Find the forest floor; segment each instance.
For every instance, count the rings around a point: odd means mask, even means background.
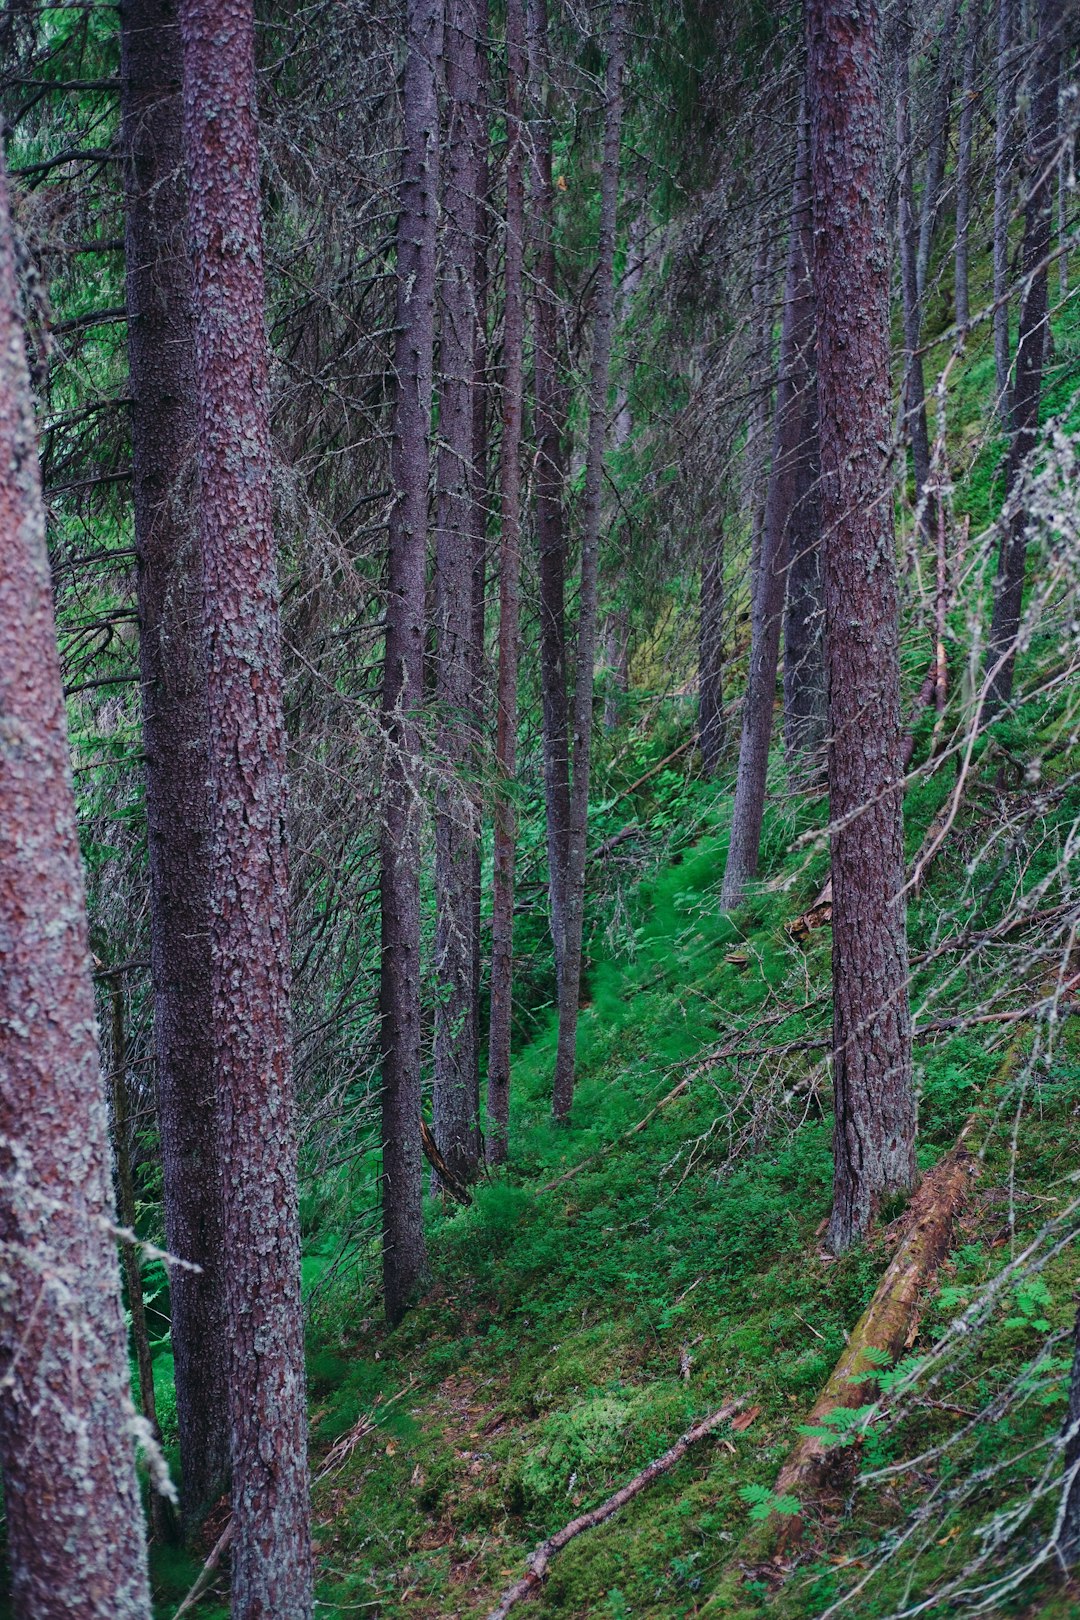
[[[982,1328],[936,1378],[892,1409],[887,1392],[862,1444],[863,1468],[952,1447],[816,1515],[800,1558],[782,1583],[741,1556],[786,1455],[890,1257],[889,1209],[867,1245],[837,1261],[820,1248],[831,1180],[827,1078],[816,1043],[827,1030],[828,927],[797,941],[786,926],[816,895],[826,856],[792,848],[822,807],[775,807],[766,836],[766,880],[734,919],[718,909],[728,807],[685,764],[648,786],[650,812],[679,796],[678,833],[626,900],[614,949],[595,931],[573,1124],[560,1130],[548,1118],[555,1031],[545,1019],[516,1059],[510,1172],[478,1186],[472,1208],[429,1202],[430,1289],[394,1332],[342,1295],[314,1324],[310,1354],[313,1471],[339,1458],[314,1493],[321,1615],[484,1617],[540,1540],[629,1480],[695,1421],[737,1396],[743,1411],[616,1516],[558,1553],[532,1613],[576,1616],[821,1615],[876,1565],[901,1530],[918,1532],[846,1605],[852,1614],[884,1616],[935,1593],[984,1547],[988,1521],[1027,1497],[1046,1463],[1042,1448],[1061,1422],[1069,1360],[1074,1264],[1067,1248],[1031,1275],[1019,1271]],[[1009,1025],[928,1034],[917,1042],[922,1169],[946,1151],[974,1110],[981,1171],[940,1276],[923,1303],[911,1354],[919,1357],[1070,1201],[1080,1087],[1070,1023],[1039,1065],[1002,1061],[1017,1032]],[[969,808],[913,915],[913,953],[961,869],[982,811]],[[1044,1569],[994,1612],[1080,1613],[1080,1600]],[[169,1614],[196,1566],[175,1554],[157,1560],[162,1616]],[[916,850],[954,775],[909,802],[908,850]],[[1044,1527],[1053,1503],[1002,1544],[1000,1567],[1012,1568]],[[1005,1457],[1009,1465],[978,1490],[950,1483]],[[1080,811],[1080,790],[1070,786],[1053,812],[1063,826]],[[225,1615],[221,1585],[199,1607],[203,1616]],[[1001,793],[991,757],[983,786]]]

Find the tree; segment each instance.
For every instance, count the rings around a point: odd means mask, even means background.
[[[924,535],[934,533],[935,520],[929,493],[930,459],[921,340],[922,318],[918,260],[919,246],[915,203],[913,137],[910,113],[910,13],[906,13],[897,48],[897,139],[899,170],[898,224],[905,356],[903,386],[904,421],[911,446],[915,493],[915,505]]]
[[[729,910],[741,903],[746,885],[756,874],[763,817],[782,624],[799,465],[806,457],[803,435],[807,419],[806,402],[811,376],[809,353],[814,327],[808,256],[812,246],[812,218],[809,193],[809,157],[804,115],[800,112],[790,223],[775,412],[774,440],[761,539],[752,586],[752,620],[748,686],[744,709],[731,833],[720,904]]]
[[[1006,491],[1013,494],[1022,470],[1037,443],[1039,410],[1048,325],[1048,267],[1052,230],[1054,161],[1058,124],[1058,84],[1061,43],[1062,0],[1038,0],[1038,37],[1034,66],[1028,170],[1030,180],[1026,202],[1023,244],[1022,297],[1018,324],[1015,380],[1011,395],[1012,436],[1006,471]],[[985,713],[991,715],[1011,698],[1026,566],[1027,514],[1023,501],[1016,501],[1002,523],[993,611],[987,652],[988,692]]]
[[[888,452],[890,418],[888,280],[879,89],[881,20],[877,0],[808,0],[808,73],[815,242],[813,277],[817,318],[825,640],[828,677],[829,783],[833,896],[833,972],[834,1200],[827,1241],[837,1252],[862,1236],[882,1195],[912,1187],[915,1175],[915,1122],[904,902],[897,589]]]
[[[552,1103],[556,1120],[568,1117],[573,1095],[581,971],[594,677],[597,634],[598,563],[609,377],[615,306],[614,266],[625,51],[625,0],[611,0],[608,28],[604,134],[590,383],[573,718],[572,766],[566,870],[565,933],[560,976],[558,1041]]]
[[[494,1166],[506,1161],[508,1132],[513,964],[513,932],[516,813],[513,791],[516,763],[520,597],[520,457],[522,414],[524,335],[524,285],[523,281],[524,203],[521,90],[526,80],[525,21],[522,0],[507,0],[507,118],[505,276],[502,401],[499,663],[496,730],[496,760],[500,789],[495,809],[490,1027],[488,1069],[488,1162]]]
[[[703,765],[707,775],[716,776],[726,740],[723,693],[724,551],[724,515],[721,503],[717,500],[720,513],[713,532],[704,533],[700,583],[699,657],[699,700],[698,733]]]
[[[1011,429],[1009,311],[1009,226],[1013,153],[1014,94],[1012,55],[1016,25],[1015,12],[1016,0],[997,0],[997,50],[995,84],[994,203],[992,248],[993,260],[993,330],[998,403],[1003,429],[1007,434]]]
[[[558,302],[554,240],[555,194],[552,169],[552,89],[550,81],[546,0],[527,0],[530,107],[530,193],[535,239],[534,316],[534,391],[536,451],[535,493],[539,588],[539,630],[550,924],[554,949],[556,978],[561,986],[565,935],[566,892],[570,806],[569,721],[565,612],[566,542],[563,507],[564,468],[563,437],[566,409],[559,377]]]
[[[976,73],[982,22],[981,0],[969,0],[965,22],[964,55],[956,166],[956,231],[954,264],[956,325],[963,333],[970,323],[969,275],[969,226],[971,207],[971,169],[976,103]]]
[[[211,1017],[217,1120],[221,1141],[233,1511],[232,1612],[236,1620],[304,1620],[312,1605],[304,1371],[289,994],[286,755],[277,582],[271,518],[271,455],[255,90],[254,13],[250,0],[180,0],[184,66],[184,140],[195,340],[200,533],[212,823],[209,889],[211,912]]]
[[[407,15],[407,52],[403,84],[404,137],[398,222],[391,477],[394,495],[389,524],[383,699],[385,738],[380,866],[381,936],[383,1282],[387,1317],[398,1321],[413,1296],[426,1264],[422,1221],[420,957],[420,744],[418,718],[423,692],[426,541],[428,514],[429,438],[432,401],[439,139],[436,65],[442,50],[442,0],[410,0]]]
[[[186,203],[182,167],[182,54],[174,0],[126,0],[121,12],[122,124],[125,155],[125,251],[135,539],[138,553],[140,659],[151,897],[157,1111],[162,1146],[166,1239],[170,1250],[201,1269],[175,1269],[170,1282],[171,1328],[181,1460],[181,1499],[188,1532],[225,1488],[228,1472],[226,1345],[219,1142],[214,1113],[211,1020],[207,694],[200,619],[201,597],[197,501],[191,471],[196,432],[190,276],[185,246]]]
[[[4,1143],[0,1193],[0,1226],[4,1247],[4,1284],[0,1299],[0,1443],[13,1611],[17,1620],[149,1620],[151,1610],[141,1509],[134,1463],[127,1339],[121,1308],[105,1097],[97,1047],[84,892],[51,591],[33,413],[16,284],[14,245],[5,174],[0,166],[0,533],[0,633],[5,651],[0,664],[0,1133]]]
[[[826,700],[823,638],[824,618],[821,569],[820,466],[815,339],[808,346],[808,372],[801,443],[793,496],[784,625],[784,741],[788,772],[818,774],[823,763],[822,747],[826,732]]]

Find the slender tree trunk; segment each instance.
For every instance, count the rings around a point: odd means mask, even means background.
[[[614,258],[617,212],[625,46],[626,0],[610,0],[606,100],[589,403],[573,725],[573,762],[567,859],[565,937],[559,995],[559,1031],[553,1091],[553,1111],[558,1121],[568,1118],[573,1096],[582,957],[588,804],[597,623],[598,568],[604,452],[608,412],[608,393],[614,317]]]
[[[933,517],[928,489],[930,460],[921,341],[921,308],[917,264],[917,231],[915,213],[913,169],[913,139],[910,114],[909,54],[910,46],[910,19],[906,17],[898,47],[897,142],[899,158],[899,249],[900,253],[905,363],[903,396],[905,425],[911,446],[915,491],[915,505],[923,534],[933,533]]]
[[[719,512],[712,530],[707,527],[710,515],[707,502],[703,530],[706,536],[701,566],[699,640],[699,707],[698,728],[703,767],[709,777],[717,775],[726,739],[723,692],[724,552],[724,514]]]
[[[518,689],[520,549],[520,452],[522,417],[524,329],[523,248],[524,233],[524,202],[521,92],[526,78],[525,23],[522,0],[507,0],[507,180],[501,470],[500,604],[496,752],[500,788],[495,809],[490,1032],[489,1036],[487,1160],[492,1166],[505,1162],[507,1155],[512,1009],[514,878],[516,838],[515,778]]]
[[[570,810],[569,763],[569,726],[565,610],[566,543],[563,502],[565,476],[563,438],[566,409],[559,378],[558,301],[554,244],[554,188],[552,174],[552,119],[546,0],[528,0],[529,72],[532,98],[530,189],[536,248],[534,311],[536,462],[535,477],[539,591],[541,691],[550,913],[557,981],[561,984],[565,934],[566,882]]]
[[[969,230],[971,195],[971,164],[976,103],[976,71],[982,19],[980,0],[969,0],[965,29],[964,59],[958,137],[956,179],[955,314],[957,328],[965,333],[970,321],[969,274]]]
[[[1061,114],[1061,127],[1059,135],[1062,144],[1062,148],[1058,161],[1057,188],[1057,230],[1059,250],[1058,257],[1058,290],[1060,299],[1064,301],[1067,296],[1069,283],[1068,260],[1068,204],[1070,169],[1070,155],[1069,151],[1070,137],[1066,110],[1063,106]]]
[[[439,148],[437,73],[443,34],[441,0],[409,0],[407,54],[403,90],[405,133],[397,239],[397,294],[391,475],[395,498],[390,514],[383,702],[386,748],[382,787],[381,890],[382,1147],[383,1161],[383,1276],[386,1313],[391,1322],[399,1320],[413,1297],[426,1265],[422,1218],[420,951],[420,864],[421,810],[419,713],[423,695],[426,545],[434,335],[435,267]]]
[[[1029,166],[1030,185],[1026,204],[1023,249],[1023,289],[1018,328],[1015,382],[1012,395],[1013,436],[1007,466],[1007,491],[1011,493],[1037,441],[1042,378],[1048,334],[1048,264],[1052,234],[1054,154],[1058,124],[1058,86],[1061,45],[1062,0],[1038,0],[1038,37],[1032,103]],[[1026,557],[1027,512],[1020,501],[1002,528],[987,663],[990,678],[986,711],[989,716],[1011,699],[1017,638],[1020,629]]]
[[[440,359],[438,480],[435,577],[437,748],[442,773],[436,801],[436,950],[435,1069],[432,1130],[443,1159],[457,1178],[466,1184],[475,1179],[480,1161],[478,1031],[473,972],[473,868],[478,840],[477,805],[468,783],[471,754],[474,554],[472,544],[474,508],[473,412],[477,336],[476,267],[480,173],[479,22],[477,0],[447,0],[444,42],[447,101],[446,163],[443,202],[445,224],[440,300]]]
[[[993,251],[993,331],[998,405],[1004,431],[1011,432],[1009,309],[1009,247],[1008,236],[1011,194],[1014,104],[1012,52],[1015,29],[1014,11],[1016,0],[998,0],[995,111]]]
[[[180,0],[184,61],[184,137],[195,337],[201,548],[210,748],[208,758],[213,830],[210,872],[212,993],[211,1016],[218,1126],[221,1136],[233,1517],[232,1620],[305,1620],[313,1605],[289,992],[286,748],[275,555],[271,523],[271,459],[255,87],[254,14],[251,0]]]
[[[800,114],[790,225],[777,389],[773,453],[768,485],[760,552],[752,585],[752,618],[748,689],[745,701],[731,833],[720,903],[729,910],[741,904],[746,885],[756,874],[763,817],[789,553],[790,531],[800,461],[806,456],[802,435],[806,415],[805,405],[810,379],[809,353],[814,331],[813,298],[808,274],[813,235],[809,191],[809,159],[805,117]]]
[[[0,1187],[0,1238],[4,1246],[4,1286],[0,1299],[0,1439],[12,1610],[17,1620],[151,1620],[144,1533],[134,1462],[127,1348],[116,1254],[105,1097],[98,1054],[83,884],[52,601],[32,403],[20,317],[6,177],[0,161],[0,534],[0,833],[0,1136],[4,1142]]]
[[[1058,1543],[1060,1555],[1066,1568],[1073,1569],[1080,1560],[1080,1311],[1078,1311],[1074,1331],[1074,1342],[1068,1406],[1063,1431],[1063,1447],[1064,1497]]]
[[[629,679],[629,611],[624,603],[608,609],[604,637],[605,691],[603,721],[606,731],[614,730],[621,716]],[[633,318],[635,299],[640,288],[644,268],[645,244],[648,220],[644,198],[630,223],[626,265],[619,289],[618,303],[620,324],[629,332]],[[616,455],[628,446],[633,430],[633,408],[630,389],[634,366],[632,341],[625,362],[625,374],[620,382],[612,432],[612,448]],[[617,592],[623,570],[616,566],[606,584],[612,592]],[[618,558],[620,548],[616,546],[614,555]]]
[[[931,129],[927,152],[920,212],[916,265],[917,293],[920,310],[924,307],[928,272],[944,177],[954,77],[954,50],[958,13],[958,0],[947,0],[939,38],[938,71],[932,113]]]
[[[903,864],[897,588],[888,449],[890,414],[888,284],[881,108],[879,94],[881,21],[877,0],[808,0],[808,75],[815,221],[814,281],[817,316],[822,525],[828,695],[833,934],[834,1203],[827,1241],[839,1253],[863,1235],[882,1194],[911,1187],[915,1177],[915,1133]]]
[[[117,1213],[122,1229],[135,1233],[137,1216],[131,1146],[131,1119],[123,973],[120,969],[107,980],[110,1006],[111,1091],[116,1177]],[[141,1408],[155,1440],[160,1440],[152,1360],[142,1284],[140,1249],[131,1241],[122,1241],[120,1255],[131,1320],[131,1339],[135,1352]],[[154,1539],[162,1543],[175,1539],[175,1521],[170,1500],[157,1489],[150,1490],[150,1510]]]
[[[184,239],[186,207],[183,173],[182,55],[175,0],[126,0],[121,11],[122,108],[125,172],[128,345],[132,417],[134,518],[138,565],[141,679],[151,900],[151,939],[158,1122],[162,1146],[166,1240],[170,1251],[202,1269],[172,1271],[170,1293],[184,1528],[189,1533],[228,1484],[228,1439],[220,1146],[215,1122],[212,1063],[206,683],[201,628],[201,592],[195,481],[192,476],[196,434],[190,275]]]

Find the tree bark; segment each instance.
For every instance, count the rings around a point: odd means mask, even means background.
[[[552,117],[546,0],[528,0],[529,70],[532,102],[530,192],[535,223],[534,372],[536,451],[535,482],[539,588],[540,660],[550,920],[557,982],[561,984],[565,931],[566,872],[570,816],[569,733],[565,609],[566,543],[563,502],[565,475],[563,437],[566,409],[559,377],[558,302],[554,240],[555,195],[552,174]]]
[[[1026,203],[1023,248],[1023,293],[1018,327],[1015,382],[1012,393],[1013,436],[1006,469],[1006,492],[1012,494],[1025,463],[1037,444],[1041,386],[1048,332],[1048,263],[1052,233],[1054,154],[1058,123],[1058,91],[1062,13],[1061,0],[1038,0],[1038,35],[1032,103],[1029,163],[1030,186]],[[1019,501],[1002,528],[987,660],[989,683],[985,713],[988,718],[1011,698],[1025,574],[1028,513]]]
[[[911,445],[914,480],[915,507],[923,534],[932,535],[934,522],[928,490],[930,460],[921,341],[921,296],[918,283],[916,219],[915,215],[913,141],[910,113],[910,18],[907,14],[898,44],[897,65],[897,140],[899,164],[899,239],[905,356],[903,395],[905,428]]]
[[[594,675],[597,633],[598,564],[610,362],[614,321],[614,265],[625,52],[626,0],[611,0],[608,28],[605,115],[590,384],[573,719],[572,779],[566,873],[565,938],[560,977],[558,1042],[553,1089],[553,1109],[556,1120],[568,1118],[573,1096],[582,955]]]
[[[0,1225],[5,1275],[0,1304],[0,1443],[14,1620],[151,1620],[142,1515],[134,1463],[127,1343],[116,1254],[105,1094],[98,1053],[83,884],[51,590],[33,412],[18,298],[6,177],[0,162],[0,534],[0,642],[0,981]]]
[[[813,229],[809,190],[809,155],[805,115],[801,111],[792,199],[776,399],[774,440],[760,550],[753,582],[751,649],[730,840],[721,894],[721,906],[730,910],[741,904],[747,883],[756,875],[765,800],[790,542],[790,527],[794,508],[799,464],[804,458],[805,404],[811,378],[809,353],[814,331],[813,299],[809,279],[809,256],[812,251]]]
[[[623,603],[609,608],[605,624],[603,657],[605,680],[603,723],[606,731],[614,730],[620,719],[629,681],[629,608]],[[631,222],[627,245],[626,262],[618,293],[619,322],[629,333],[634,313],[634,303],[643,277],[648,219],[644,197]],[[625,373],[619,384],[612,434],[612,448],[616,455],[628,446],[633,430],[634,418],[630,387],[634,366],[632,341],[624,363]],[[617,543],[613,547],[616,563],[606,587],[614,595],[618,590],[624,570],[617,566],[622,549]]]
[[[460,1181],[474,1180],[480,1163],[478,1021],[473,972],[473,870],[478,841],[478,806],[468,783],[472,758],[474,571],[474,409],[477,314],[476,270],[480,167],[479,24],[477,0],[448,0],[443,38],[447,96],[443,210],[445,228],[440,286],[440,366],[435,585],[437,752],[441,771],[436,796],[436,980],[433,1132],[443,1158]]]
[[[286,747],[275,554],[271,524],[271,454],[255,89],[254,16],[252,0],[180,0],[184,66],[184,140],[195,337],[201,552],[209,727],[208,771],[212,812],[210,876],[212,996],[211,1015],[216,1104],[221,1142],[233,1512],[232,1613],[235,1620],[307,1620],[312,1604],[305,1396],[289,993]]]
[[[976,74],[982,15],[979,0],[970,0],[966,23],[956,174],[956,228],[954,270],[955,316],[957,328],[965,333],[970,322],[969,271],[969,228],[971,201],[971,162],[973,146],[974,122],[977,99]]]
[[[441,0],[409,0],[403,102],[405,123],[397,239],[395,383],[390,474],[395,496],[390,514],[383,703],[386,750],[382,784],[380,1009],[382,1024],[383,1277],[386,1314],[391,1322],[399,1320],[416,1292],[426,1261],[422,1221],[420,953],[420,803],[418,718],[423,696],[426,548],[428,512],[429,438],[432,400],[439,145],[437,70],[443,35]]]
[[[993,327],[997,396],[1003,431],[1011,432],[1012,417],[1010,392],[1009,279],[1008,235],[1011,193],[1014,99],[1012,52],[1015,30],[1015,0],[998,0],[995,105],[994,199],[992,254],[993,260]]]
[[[813,277],[817,309],[824,591],[828,697],[833,933],[834,1204],[827,1238],[839,1253],[862,1236],[883,1193],[911,1188],[915,1175],[915,1118],[904,904],[897,589],[888,450],[890,414],[888,272],[879,81],[881,22],[877,0],[808,0],[808,35],[813,197],[816,229]]]
[[[1074,1332],[1073,1362],[1071,1371],[1068,1406],[1063,1431],[1063,1447],[1064,1499],[1062,1503],[1058,1545],[1062,1561],[1067,1569],[1073,1569],[1080,1560],[1080,1310],[1078,1310]]]
[[[800,454],[793,497],[784,626],[784,681],[785,753],[790,778],[812,780],[820,775],[824,766],[823,746],[826,733],[826,689],[824,659],[824,614],[821,561],[820,461],[815,337],[810,346]]]
[[[516,810],[513,793],[516,769],[520,584],[520,450],[522,419],[524,329],[523,245],[524,237],[524,200],[521,96],[526,77],[525,22],[522,0],[507,0],[507,177],[500,515],[500,603],[496,751],[499,791],[495,808],[491,978],[487,1108],[488,1112],[487,1160],[495,1167],[507,1158],[512,1014],[514,875],[516,844]]]
[[[121,11],[122,127],[125,156],[126,263],[134,518],[138,568],[141,691],[143,706],[157,1105],[163,1164],[166,1241],[170,1251],[202,1268],[197,1272],[176,1268],[170,1276],[171,1326],[181,1464],[181,1506],[188,1534],[228,1484],[228,1438],[220,1151],[214,1111],[212,1064],[206,682],[200,618],[201,596],[196,490],[191,474],[196,436],[194,367],[190,275],[185,245],[186,202],[183,175],[182,55],[175,0],[126,0]]]

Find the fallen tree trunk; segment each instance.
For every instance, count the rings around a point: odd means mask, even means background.
[[[420,1130],[422,1150],[438,1179],[441,1189],[461,1205],[467,1207],[473,1202],[472,1194],[467,1184],[458,1177],[447,1164],[426,1121],[421,1117]]]
[[[924,1178],[904,1214],[900,1241],[871,1301],[849,1337],[845,1350],[808,1416],[805,1428],[821,1428],[831,1412],[858,1409],[877,1398],[877,1384],[868,1375],[881,1366],[885,1355],[894,1364],[916,1338],[919,1305],[949,1250],[954,1224],[968,1196],[979,1166],[965,1144],[975,1120],[969,1121],[955,1145]],[[841,1487],[852,1475],[859,1455],[857,1444],[835,1446],[818,1434],[803,1434],[779,1473],[774,1495],[795,1497],[802,1503],[816,1495]],[[801,1535],[803,1514],[787,1516],[775,1527],[781,1548]]]
[[[725,1404],[716,1412],[691,1428],[670,1448],[599,1506],[581,1515],[540,1544],[528,1558],[526,1575],[506,1591],[486,1620],[504,1620],[517,1603],[535,1594],[542,1585],[552,1556],[578,1535],[608,1519],[656,1479],[671,1469],[696,1442],[713,1432],[734,1415],[742,1404],[738,1399]]]

